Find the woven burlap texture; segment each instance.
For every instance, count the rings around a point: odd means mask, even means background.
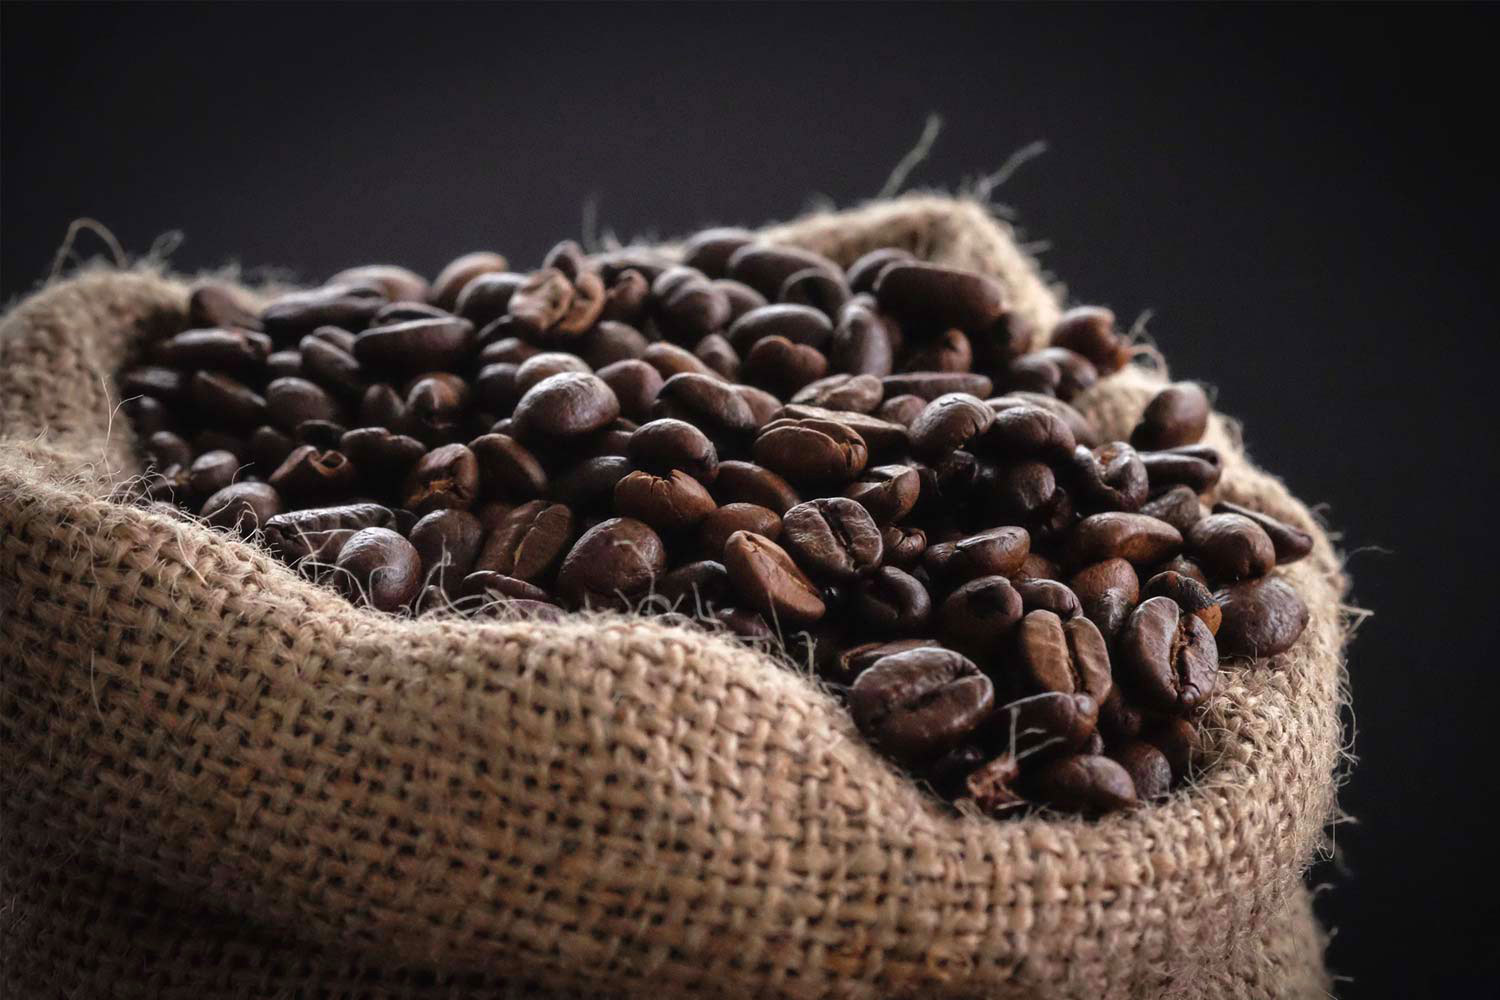
[[[1163,804],[1094,822],[1043,816],[1005,822],[952,815],[865,746],[834,699],[799,674],[709,633],[623,617],[498,624],[401,620],[357,609],[251,546],[167,512],[109,502],[111,488],[140,469],[111,378],[143,340],[184,326],[185,284],[150,269],[86,273],[43,289],[0,320],[0,643],[5,879],[2,986],[73,993],[202,996],[503,996],[506,983],[603,996],[990,997],[1307,996],[1323,993],[1322,941],[1301,884],[1332,811],[1339,749],[1344,577],[1326,533],[1279,481],[1248,463],[1232,425],[1216,415],[1207,438],[1226,453],[1221,496],[1286,518],[1316,535],[1313,556],[1280,571],[1307,599],[1312,622],[1295,648],[1271,661],[1229,665],[1204,724],[1205,775]],[[921,195],[808,218],[768,232],[847,262],[866,248],[888,244],[997,275],[1033,335],[1049,327],[1059,304],[1002,226],[974,202]],[[1079,403],[1111,437],[1126,434],[1161,377],[1137,367],[1105,380]]]

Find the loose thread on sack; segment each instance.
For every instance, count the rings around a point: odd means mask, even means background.
[[[102,241],[110,252],[118,269],[125,269],[129,264],[128,257],[122,245],[109,228],[97,220],[86,217],[81,217],[72,221],[55,256],[47,278],[48,283],[56,280],[61,274],[67,262],[73,255],[74,246],[80,233],[84,231],[91,232]]]
[[[910,173],[928,157],[943,127],[942,117],[937,112],[931,112],[928,116],[916,145],[899,160],[876,196],[878,200],[892,197],[901,191]]]

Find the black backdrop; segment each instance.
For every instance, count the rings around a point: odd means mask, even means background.
[[[431,273],[456,252],[490,246],[529,266],[559,237],[578,234],[589,199],[604,230],[673,234],[707,222],[756,223],[793,214],[818,197],[846,205],[875,194],[933,110],[946,127],[914,182],[945,185],[992,170],[1033,139],[1051,145],[998,192],[1077,298],[1110,304],[1127,320],[1153,309],[1151,330],[1181,376],[1211,381],[1225,410],[1243,416],[1253,453],[1324,509],[1351,554],[1356,603],[1374,611],[1351,649],[1360,763],[1342,801],[1358,821],[1337,828],[1337,858],[1314,869],[1323,917],[1337,929],[1330,956],[1347,996],[1461,996],[1496,967],[1500,912],[1483,858],[1494,838],[1475,810],[1500,805],[1486,749],[1496,689],[1493,658],[1477,648],[1493,586],[1494,419],[1485,420],[1497,322],[1481,277],[1493,270],[1494,159],[1484,151],[1495,111],[1488,70],[1495,9],[878,7],[84,7],[7,5],[3,13],[2,294],[10,299],[43,276],[71,218],[95,216],[137,253],[168,229],[186,234],[172,263],[191,269],[237,260],[318,279],[349,263],[390,259]]]

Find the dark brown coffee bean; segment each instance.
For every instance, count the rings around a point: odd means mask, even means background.
[[[932,545],[925,552],[923,563],[933,580],[952,586],[983,576],[1011,576],[1019,570],[1029,551],[1030,541],[1028,533],[1020,527],[1008,526],[988,530],[953,541]]]
[[[868,463],[869,449],[861,436],[844,423],[817,419],[789,419],[768,424],[755,440],[752,451],[757,462],[793,481],[821,484],[847,482],[860,474]]]
[[[1076,567],[1109,559],[1122,558],[1137,566],[1150,566],[1164,561],[1176,555],[1183,545],[1182,535],[1168,523],[1136,513],[1110,512],[1091,515],[1079,522],[1068,541],[1068,561]]]
[[[522,395],[534,386],[552,375],[568,372],[592,373],[590,367],[580,358],[573,354],[549,351],[536,354],[519,364],[516,374],[516,389]]]
[[[383,326],[415,319],[437,319],[450,318],[451,314],[447,310],[423,302],[389,302],[380,308],[369,321],[368,326]],[[352,344],[348,349],[352,351]]]
[[[1045,752],[1050,755],[1079,749],[1087,744],[1095,733],[1100,715],[1099,704],[1086,693],[1065,694],[1056,692],[1046,692],[1021,698],[997,708],[985,724],[983,735],[986,744],[1001,751],[1027,757]]]
[[[886,564],[909,571],[918,566],[928,546],[928,542],[925,532],[918,527],[899,525],[889,525],[883,528],[882,535]]]
[[[614,508],[620,515],[641,520],[659,532],[666,533],[682,531],[697,525],[717,507],[706,489],[688,473],[675,469],[662,476],[639,470],[629,473],[616,484],[614,495]]]
[[[572,307],[575,290],[573,283],[557,268],[543,268],[529,275],[513,293],[508,304],[509,315],[520,329],[534,335],[548,331],[560,323]],[[602,310],[602,296],[599,305]]]
[[[1200,386],[1191,382],[1178,382],[1163,388],[1152,398],[1131,435],[1131,442],[1136,448],[1147,451],[1157,451],[1197,443],[1205,432],[1211,407],[1206,395]]]
[[[1066,585],[1056,580],[1043,578],[1021,578],[1012,580],[1016,590],[1021,597],[1024,612],[1029,613],[1040,610],[1048,611],[1065,621],[1082,614],[1082,606],[1077,595]],[[1022,573],[1027,569],[1023,563]]]
[[[191,401],[200,413],[211,414],[215,422],[235,428],[249,429],[266,422],[268,415],[287,430],[295,429],[295,425],[282,422],[273,407],[268,407],[268,401],[241,382],[218,372],[198,371],[193,374],[188,382]],[[271,383],[272,388],[285,380],[279,379]],[[302,383],[321,393],[311,383]],[[271,395],[271,387],[266,392]]]
[[[798,248],[753,242],[739,247],[728,259],[724,276],[748,285],[770,299],[776,298],[782,286],[792,275],[810,268],[825,270],[831,273],[840,273],[831,262],[812,252]]]
[[[625,359],[603,366],[596,374],[614,391],[624,415],[635,420],[646,420],[664,382],[658,370],[643,361],[632,359]]]
[[[659,251],[638,247],[629,247],[594,254],[591,259],[591,265],[607,283],[613,283],[627,271],[637,271],[649,282],[678,262]]]
[[[1060,581],[1064,578],[1060,565],[1054,560],[1032,550],[1027,556],[1019,570],[1013,575],[1013,579],[1022,580],[1049,580]]]
[[[1140,599],[1138,575],[1130,563],[1123,559],[1111,558],[1084,567],[1071,578],[1070,587],[1079,600],[1084,615],[1096,625],[1107,638],[1112,640],[1123,626]]]
[[[475,455],[466,445],[450,444],[433,449],[419,460],[408,475],[403,488],[404,506],[420,517],[434,510],[443,509],[469,510],[477,498],[479,490],[479,467]]]
[[[188,330],[151,345],[150,353],[152,360],[158,364],[185,369],[223,369],[233,371],[252,369],[264,363],[271,350],[271,340],[263,334],[243,330],[213,328]]]
[[[915,395],[905,394],[886,399],[875,413],[879,418],[892,423],[909,428],[916,418],[926,407],[927,401]]]
[[[831,320],[836,319],[841,309],[849,300],[851,293],[842,275],[822,267],[803,269],[791,275],[783,282],[777,296],[778,302],[804,305],[814,308],[828,316]]]
[[[373,264],[354,267],[341,271],[329,278],[326,284],[334,285],[342,284],[379,287],[386,299],[393,301],[426,301],[430,287],[426,279],[409,269],[396,265]]]
[[[712,442],[696,427],[682,420],[664,418],[647,422],[632,433],[627,448],[628,455],[637,468],[664,476],[675,470],[680,470],[706,484],[713,484],[719,469],[717,451]]]
[[[578,274],[573,280],[572,294],[565,311],[550,329],[553,334],[571,339],[583,334],[594,326],[601,317],[606,300],[606,289],[602,278],[595,272],[587,271]],[[517,297],[513,296],[510,315],[525,326],[526,320],[524,314],[517,314],[515,305]],[[524,284],[517,294],[522,294],[526,286]]]
[[[995,413],[994,419],[982,436],[980,446],[985,454],[1008,460],[1037,459],[1054,463],[1071,458],[1076,447],[1076,439],[1066,421],[1057,415],[1039,407],[1024,404],[1007,407]]]
[[[715,286],[704,273],[692,267],[681,266],[669,269],[656,278],[652,286],[653,315],[658,328],[667,337],[680,343],[694,344],[707,335],[725,327],[728,322],[730,310],[729,302],[723,291]]]
[[[967,582],[953,591],[941,604],[938,615],[938,631],[946,645],[964,652],[984,663],[991,663],[1007,648],[1013,630],[1022,617],[1023,607],[1021,598],[1007,578],[1000,576],[984,576]]]
[[[755,429],[757,423],[749,405],[735,389],[714,375],[683,373],[668,377],[659,391],[650,416],[680,419],[699,427],[712,437],[744,435]]]
[[[782,518],[773,510],[756,504],[746,503],[731,503],[712,510],[701,523],[698,534],[700,551],[709,559],[722,559],[724,548],[730,536],[739,531],[747,531],[778,542],[782,533]]]
[[[639,359],[649,345],[645,337],[635,328],[623,322],[603,320],[578,339],[575,346],[576,352],[589,366],[597,371],[620,361]]]
[[[890,264],[881,270],[873,289],[881,308],[903,323],[919,329],[940,330],[955,327],[964,330],[982,330],[994,324],[1004,313],[1004,290],[998,282],[980,274],[918,261],[904,261]]]
[[[982,764],[967,775],[963,785],[964,792],[981,812],[989,816],[1000,816],[1026,805],[1026,800],[1016,788],[1022,769],[1017,758],[1009,754],[1003,754]]]
[[[1310,534],[1292,525],[1264,513],[1226,501],[1221,501],[1214,504],[1213,510],[1214,514],[1236,514],[1252,520],[1270,537],[1274,547],[1275,565],[1279,566],[1289,564],[1307,556],[1313,548],[1313,539]]]
[[[1112,442],[1091,450],[1082,445],[1077,446],[1067,467],[1068,481],[1081,509],[1092,511],[1135,511],[1146,501],[1149,489],[1149,477],[1139,455],[1128,445],[1122,442]]]
[[[714,279],[713,285],[723,292],[730,304],[730,316],[729,321],[731,325],[742,316],[755,309],[761,308],[768,304],[767,299],[748,285],[727,279]]]
[[[1076,617],[1064,622],[1051,611],[1037,610],[1025,615],[1016,630],[1015,646],[1017,668],[1024,684],[1033,692],[1085,693],[1101,704],[1107,698],[1112,685],[1110,659],[1104,636],[1087,617]]]
[[[361,398],[366,389],[366,381],[360,364],[353,355],[325,339],[310,335],[303,338],[300,345],[300,370],[308,379],[335,394],[346,399],[355,400]]]
[[[865,624],[882,634],[909,634],[919,632],[926,628],[932,612],[931,596],[921,582],[910,574],[892,565],[885,565],[861,582],[855,590],[854,607],[860,623]]]
[[[241,461],[235,453],[225,450],[212,450],[203,453],[193,460],[189,469],[189,486],[192,493],[196,496],[205,498],[232,484],[242,465]]]
[[[972,662],[951,650],[919,648],[886,656],[861,674],[850,688],[850,710],[859,729],[886,752],[907,763],[931,760],[954,748],[979,727],[995,705],[993,685]]]
[[[941,643],[935,638],[884,640],[866,643],[842,649],[823,673],[824,678],[832,683],[844,686],[851,684],[858,676],[885,656],[920,648],[941,648]]]
[[[188,397],[188,375],[170,368],[152,365],[142,365],[125,372],[119,378],[121,394],[125,397],[151,396],[169,407],[179,405]]]
[[[655,591],[666,609],[678,611],[701,617],[714,609],[726,607],[733,598],[727,568],[720,561],[704,560],[682,565],[661,576],[656,582]]]
[[[502,434],[486,434],[474,439],[468,446],[474,455],[478,469],[480,494],[488,498],[512,501],[525,501],[546,495],[548,488],[548,477],[541,464],[532,453],[512,437]]]
[[[264,523],[265,538],[269,547],[286,562],[294,564],[306,559],[332,565],[347,540],[357,531],[370,527],[395,528],[395,516],[389,508],[371,502],[284,512],[268,518]]]
[[[1007,409],[1023,406],[1032,406],[1048,411],[1064,421],[1073,435],[1077,444],[1093,449],[1099,442],[1099,435],[1091,420],[1066,402],[1050,396],[1022,391],[1013,391],[1004,395],[986,399],[986,403],[999,414]]]
[[[452,311],[482,330],[506,314],[511,298],[526,280],[526,275],[505,271],[493,271],[477,275],[467,282],[458,296]]]
[[[632,269],[627,269],[606,283],[605,299],[600,314],[601,323],[614,322],[635,325],[644,318],[650,294],[650,281],[642,272]],[[601,367],[602,362],[591,362]]]
[[[910,425],[910,438],[913,451],[920,458],[927,460],[939,457],[955,449],[962,448],[987,430],[995,418],[995,414],[977,397],[960,393],[949,393],[932,400]]]
[[[557,579],[558,592],[570,606],[625,607],[650,588],[654,580],[666,569],[666,553],[660,537],[648,525],[632,518],[611,518],[589,529],[573,546],[564,560]]]
[[[364,426],[376,426],[390,428],[402,425],[405,419],[405,407],[404,398],[389,385],[382,383],[376,383],[367,388],[358,406],[358,422]]]
[[[754,241],[754,234],[744,229],[729,227],[718,227],[701,231],[688,239],[682,249],[682,257],[685,265],[715,277],[721,277],[727,272],[729,259],[738,250]]]
[[[456,375],[445,372],[433,372],[418,377],[411,382],[404,403],[403,429],[410,435],[433,447],[463,435],[465,416],[471,400],[471,391],[468,383]]]
[[[787,511],[782,521],[783,544],[802,566],[815,575],[831,580],[849,581],[873,571],[880,565],[883,549],[880,531],[865,508],[853,500],[841,496],[803,502]]]
[[[508,262],[504,257],[496,253],[485,251],[476,251],[459,256],[443,268],[431,286],[430,299],[436,305],[447,310],[454,310],[464,289],[473,281],[484,274],[508,271]]]
[[[737,384],[732,387],[749,408],[754,422],[754,428],[758,429],[778,416],[783,408],[781,400],[772,394],[756,387],[744,384]]]
[[[238,531],[242,535],[249,536],[273,517],[283,511],[283,501],[275,488],[265,483],[255,482],[238,482],[230,485],[209,496],[198,512],[210,526]]]
[[[289,342],[320,326],[330,325],[350,330],[361,330],[382,306],[388,304],[385,296],[378,288],[368,285],[331,284],[310,290],[286,294],[272,301],[260,314],[261,328],[280,342]]]
[[[1214,637],[1199,618],[1183,613],[1174,601],[1165,597],[1155,597],[1142,602],[1131,615],[1119,637],[1117,669],[1132,691],[1148,706],[1164,712],[1187,713],[1203,704],[1215,687],[1218,669],[1218,652]]]
[[[1265,575],[1275,566],[1275,551],[1271,538],[1256,522],[1239,514],[1223,513],[1209,515],[1193,525],[1185,537],[1187,552],[1215,581],[1228,582]]]
[[[434,511],[418,520],[408,537],[421,559],[425,582],[442,587],[452,596],[457,596],[462,582],[471,572],[480,551],[484,530],[478,518],[466,511],[446,509]]]
[[[1164,521],[1172,526],[1185,536],[1197,522],[1205,516],[1202,506],[1195,491],[1187,486],[1174,486],[1157,496],[1153,497],[1140,507],[1139,513]]]
[[[920,481],[917,471],[912,467],[899,465],[886,465],[866,470],[861,479],[846,488],[845,495],[864,507],[877,524],[887,525],[900,520],[910,513],[919,499]]]
[[[1264,577],[1233,584],[1214,595],[1222,610],[1222,622],[1218,635],[1219,646],[1225,656],[1267,657],[1277,655],[1291,648],[1308,624],[1309,612],[1305,603],[1289,583],[1277,577]]]
[[[944,372],[970,372],[973,366],[973,352],[969,339],[959,329],[950,329],[938,337],[913,345],[903,360],[903,367],[910,370]]]
[[[720,463],[713,484],[714,494],[721,504],[749,503],[768,508],[780,516],[802,500],[797,491],[781,476],[764,467],[745,461],[731,460]]]
[[[1138,798],[1144,801],[1158,800],[1167,796],[1170,792],[1173,775],[1171,764],[1161,750],[1151,743],[1143,740],[1134,740],[1110,749],[1108,756],[1119,764],[1130,777]]]
[[[855,292],[873,292],[877,280],[884,269],[892,264],[910,261],[914,259],[913,255],[904,249],[893,247],[872,250],[859,258],[846,271],[848,286]]]
[[[1008,368],[1011,389],[1027,389],[1056,395],[1061,400],[1068,401],[1090,388],[1098,381],[1098,371],[1085,356],[1061,347],[1049,347],[1015,359]],[[1040,378],[1051,386],[1025,384],[1030,378]],[[1053,371],[1057,372],[1054,379],[1049,373]],[[1018,376],[1022,372],[1035,373]]]
[[[1043,802],[1059,810],[1093,816],[1131,808],[1139,802],[1129,774],[1119,763],[1105,756],[1079,754],[1060,759],[1044,766],[1030,784]]]
[[[211,282],[196,286],[189,297],[188,315],[191,325],[196,328],[228,328],[260,331],[261,325],[257,310],[249,294],[231,285]]]
[[[361,364],[376,369],[403,371],[418,369],[458,371],[466,364],[474,348],[474,326],[469,321],[455,317],[410,320],[367,329],[355,341],[354,354]]]
[[[333,450],[326,451],[311,445],[303,445],[293,450],[282,463],[268,478],[268,482],[283,496],[304,506],[325,504],[346,498],[352,494],[357,481],[357,474],[353,464],[343,453]]]
[[[987,494],[989,508],[997,519],[1007,523],[1039,525],[1048,523],[1057,505],[1066,499],[1066,494],[1061,491],[1051,467],[1040,461],[1025,461],[1003,466],[985,466],[981,468],[979,489]],[[1068,500],[1068,514],[1071,515],[1071,501]]]
[[[342,436],[348,429],[341,424],[318,420],[308,420],[298,425],[296,436],[299,443],[313,445],[322,450],[337,450]]]
[[[269,383],[266,389],[265,405],[272,422],[285,431],[292,432],[304,421],[315,420],[342,422],[344,415],[339,403],[324,389],[312,382],[299,378],[278,378]]]
[[[1139,457],[1146,470],[1151,492],[1156,493],[1177,485],[1186,485],[1199,494],[1208,491],[1219,482],[1223,470],[1221,457],[1216,449],[1200,445],[1192,445],[1163,451],[1142,452]]]
[[[519,435],[525,441],[542,441],[577,438],[605,428],[620,415],[620,404],[612,389],[596,375],[577,372],[563,372],[544,379],[525,393],[517,404],[513,415]]]
[[[1188,720],[1181,717],[1172,717],[1144,731],[1143,738],[1162,752],[1170,767],[1172,778],[1178,780],[1186,779],[1191,773],[1198,747],[1197,728]]]
[[[128,418],[138,438],[147,438],[155,432],[168,429],[170,418],[169,412],[159,399],[148,395],[129,397],[121,402],[121,408]]]
[[[566,506],[541,500],[533,500],[517,507],[503,515],[490,529],[473,567],[475,571],[485,570],[531,582],[543,580],[568,550],[574,534],[574,516]]]
[[[551,494],[554,499],[567,505],[580,515],[605,511],[612,503],[615,484],[632,470],[632,464],[626,456],[611,455],[589,458],[573,466],[551,481]]]
[[[1222,621],[1222,610],[1207,587],[1201,582],[1173,571],[1166,571],[1149,578],[1141,592],[1146,598],[1165,597],[1172,599],[1184,613],[1200,618],[1211,634],[1217,635]]]
[[[732,585],[745,604],[761,613],[771,622],[782,627],[816,622],[826,612],[826,605],[815,585],[779,545],[767,538],[747,531],[736,531],[725,543],[723,561],[729,573]]]
[[[524,580],[489,570],[479,570],[465,576],[456,586],[456,592],[466,598],[500,602],[506,611],[534,611],[533,604],[548,606],[554,611],[558,610],[550,596],[541,588]],[[547,620],[557,620],[549,616]],[[518,602],[525,602],[518,607]]]
[[[715,333],[703,337],[694,348],[694,354],[716,374],[728,381],[736,381],[740,376],[741,360],[737,352],[722,335]]]
[[[744,314],[731,325],[726,336],[730,343],[741,356],[747,359],[754,347],[768,337],[781,337],[793,343],[821,351],[828,347],[833,329],[828,317],[811,307],[787,304],[765,306]]]
[[[883,389],[879,379],[871,375],[836,374],[818,379],[804,386],[793,395],[792,402],[796,404],[804,404],[832,410],[870,414],[880,405]]]
[[[903,426],[866,414],[845,410],[832,410],[801,403],[789,403],[779,409],[775,415],[777,419],[830,421],[840,424],[855,432],[866,445],[871,456],[893,459],[904,458],[909,449],[909,434]]]
[[[837,324],[828,343],[828,358],[831,370],[836,372],[881,377],[889,375],[893,368],[892,348],[883,323],[871,308],[859,301],[851,301],[840,310]]]
[[[358,531],[345,543],[336,560],[337,573],[335,579],[342,591],[353,600],[360,600],[381,611],[392,612],[408,605],[417,598],[423,585],[421,560],[415,548],[397,533],[387,528],[372,527]]]
[[[263,425],[252,432],[248,442],[248,457],[254,461],[257,473],[263,476],[275,469],[296,446],[296,441],[289,435],[271,426]],[[351,454],[345,449],[341,448],[347,454]]]
[[[1110,374],[1125,366],[1130,360],[1129,343],[1115,330],[1115,315],[1109,310],[1101,307],[1084,306],[1071,309],[1064,313],[1052,330],[1049,339],[1052,345],[1072,350],[1089,359],[1102,374]]]
[[[152,465],[161,470],[173,465],[189,466],[194,456],[192,447],[179,435],[171,431],[164,430],[153,433],[148,439],[144,450]]]
[[[827,371],[827,359],[819,350],[805,345],[796,344],[778,335],[760,339],[748,350],[742,366],[742,376],[750,383],[786,397],[807,385],[823,377]]]
[[[908,393],[930,401],[949,393],[963,393],[983,399],[989,396],[994,388],[990,377],[976,373],[935,372],[908,372],[885,376],[882,380],[887,398]]]
[[[427,450],[420,441],[408,436],[395,434],[383,427],[366,427],[347,431],[340,439],[339,449],[353,461],[357,470],[368,480],[394,484],[402,481]]]

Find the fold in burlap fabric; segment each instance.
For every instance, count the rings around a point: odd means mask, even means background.
[[[1312,621],[1295,648],[1271,661],[1228,665],[1204,724],[1204,775],[1165,803],[1094,822],[1039,816],[1008,822],[952,815],[863,744],[840,705],[804,677],[720,636],[623,617],[503,624],[402,620],[354,608],[254,547],[170,513],[109,502],[111,488],[140,469],[111,378],[143,340],[183,327],[186,285],[152,270],[89,272],[39,291],[0,321],[0,644],[5,878],[0,930],[4,995],[492,997],[510,995],[821,997],[1258,997],[1323,995],[1322,941],[1301,881],[1332,812],[1339,749],[1344,577],[1326,533],[1277,480],[1248,463],[1232,426],[1216,416],[1207,439],[1226,453],[1221,495],[1296,523],[1318,539],[1312,556],[1280,571],[1307,599]],[[843,261],[883,244],[997,275],[1034,340],[1050,326],[1059,304],[1004,228],[974,202],[919,196],[808,218],[767,232]],[[1134,368],[1105,380],[1079,403],[1112,437],[1126,434],[1162,376]]]

